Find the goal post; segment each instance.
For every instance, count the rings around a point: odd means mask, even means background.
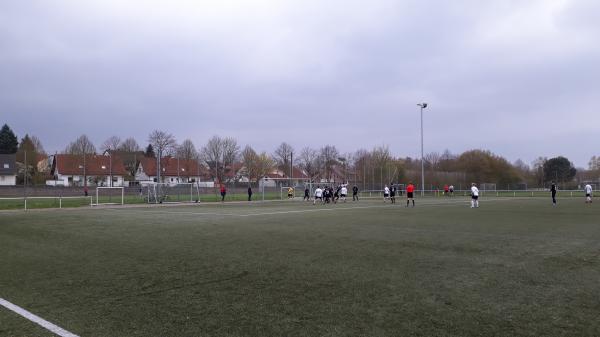
[[[167,183],[152,183],[147,185],[147,203],[181,203],[200,202],[200,191],[198,183],[179,183],[175,184]]]
[[[96,187],[96,199],[94,205],[114,205],[118,204],[123,205],[124,203],[124,187]]]

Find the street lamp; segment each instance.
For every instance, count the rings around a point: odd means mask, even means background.
[[[424,179],[424,156],[423,135],[423,109],[427,108],[428,104],[426,103],[420,103],[416,105],[420,107],[421,128],[421,196],[424,196],[424,186],[425,188]]]

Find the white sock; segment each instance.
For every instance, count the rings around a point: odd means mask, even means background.
[[[475,203],[473,202],[475,201],[471,200],[471,208],[473,208]]]

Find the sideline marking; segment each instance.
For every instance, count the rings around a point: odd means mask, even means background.
[[[376,208],[387,208],[392,209],[390,204],[378,205],[372,205],[358,206],[325,208],[288,210],[241,214],[231,213],[222,213],[183,211],[156,211],[152,210],[135,212],[138,214],[171,214],[194,215],[207,215],[231,217],[246,217],[272,215],[298,213],[325,212],[343,210],[371,209]],[[469,199],[465,199],[463,200],[449,200],[445,201],[429,200],[418,204],[422,206],[454,206],[460,204],[464,204],[468,206]],[[486,198],[485,201],[506,201],[527,200],[531,198],[527,197],[514,197],[510,198],[502,197],[498,197],[494,198]],[[127,209],[106,209],[112,211],[116,210],[120,211],[124,211]],[[403,209],[406,207],[398,206],[398,209]]]
[[[28,311],[9,302],[2,298],[0,298],[0,305],[35,323],[56,334],[62,337],[79,337],[79,336],[61,328],[54,324],[49,322],[34,314]]]

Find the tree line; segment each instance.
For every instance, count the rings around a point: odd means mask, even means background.
[[[97,148],[87,135],[83,134],[66,146],[63,153],[81,156],[84,161],[87,156],[106,153],[117,154],[122,160],[131,177],[135,175],[137,165],[142,157],[158,158],[171,157],[202,164],[212,179],[219,181],[236,178],[234,169],[244,168],[243,174],[254,183],[277,168],[287,176],[292,165],[301,169],[314,181],[340,179],[360,184],[370,188],[378,188],[384,184],[411,181],[419,185],[421,173],[421,158],[397,157],[391,154],[388,146],[378,146],[370,150],[362,149],[352,152],[342,153],[333,145],[328,144],[318,148],[305,147],[297,150],[287,142],[283,142],[270,153],[257,151],[250,145],[241,146],[235,138],[214,136],[198,149],[192,140],[188,139],[178,142],[172,134],[161,130],[154,130],[148,136],[146,146],[142,148],[132,136],[124,139],[112,135]],[[553,181],[562,184],[571,184],[579,180],[597,180],[600,175],[600,156],[593,156],[590,160],[588,169],[578,171],[567,158],[561,156],[553,158],[539,157],[529,165],[519,159],[513,163],[487,150],[474,149],[456,155],[447,150],[442,153],[434,152],[428,153],[424,158],[426,188],[438,188],[446,184],[468,184],[472,182],[496,184],[498,189],[528,187],[542,187]],[[42,183],[45,177],[36,166],[38,154],[46,155],[39,138],[26,134],[20,141],[6,123],[0,131],[0,153],[15,153],[20,166],[18,182],[28,181]]]

